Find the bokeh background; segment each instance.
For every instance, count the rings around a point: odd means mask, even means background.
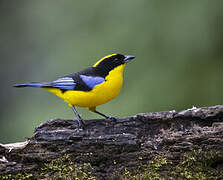
[[[223,1],[215,1],[203,0],[193,1],[119,0],[106,1],[102,0],[91,0],[79,1],[68,0],[64,1],[58,0],[40,0],[36,1],[24,0],[17,1],[7,0],[0,0],[0,70],[1,76],[0,99],[0,143],[6,143],[25,140],[25,137],[30,137],[35,127],[44,121],[56,118],[72,119],[74,116],[72,110],[60,99],[44,90],[32,88],[17,89],[11,86],[15,83],[34,81],[43,81],[54,80],[63,75],[81,70],[92,65],[100,58],[111,53],[121,53],[127,55],[135,55],[136,59],[129,64],[125,70],[125,82],[121,93],[117,98],[106,104],[98,107],[98,110],[108,114],[121,117],[134,115],[143,112],[185,109],[195,107],[223,104]],[[85,109],[78,108],[84,119],[101,118]]]

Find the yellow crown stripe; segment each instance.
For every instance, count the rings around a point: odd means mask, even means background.
[[[104,57],[94,64],[93,67],[96,67],[99,63],[108,58],[117,54],[110,54],[112,55],[108,55]]]

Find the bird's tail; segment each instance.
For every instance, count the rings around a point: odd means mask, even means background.
[[[15,84],[14,87],[41,87],[45,84],[43,83],[39,83],[35,82],[37,83],[34,82],[32,83],[19,84]]]

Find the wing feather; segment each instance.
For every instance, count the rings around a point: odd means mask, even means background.
[[[63,77],[49,83],[43,85],[42,87],[49,87],[58,88],[62,90],[74,90],[76,85],[76,84],[72,78],[70,77]]]
[[[102,77],[96,76],[97,77],[92,76],[80,75],[80,77],[85,84],[92,89],[97,85],[98,85],[104,82],[106,80]]]

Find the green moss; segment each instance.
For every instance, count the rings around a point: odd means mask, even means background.
[[[88,163],[78,164],[74,164],[71,160],[69,155],[66,155],[62,157],[58,159],[57,159],[45,164],[43,168],[41,170],[42,172],[40,176],[41,178],[52,179],[59,179],[57,178],[66,179],[91,180],[95,180],[96,178],[91,175],[92,168],[90,164]]]
[[[13,175],[11,174],[0,176],[0,179],[3,180],[19,180],[17,179],[22,180],[27,180],[32,178],[34,176],[32,174],[26,173],[20,173]]]
[[[156,156],[153,160],[149,161],[147,165],[142,165],[142,164],[138,166],[138,169],[132,172],[130,172],[126,167],[122,176],[121,174],[121,179],[126,180],[139,180],[137,179],[144,180],[164,180],[163,174],[162,176],[159,171],[165,166],[168,164],[167,159],[164,157],[160,156]],[[142,158],[140,157],[137,159],[141,160]]]
[[[120,163],[118,159],[112,159],[110,166],[108,162],[108,165],[111,170],[107,176],[114,179],[133,180],[162,180],[166,179],[191,180],[202,180],[211,179],[215,180],[219,179],[223,179],[223,173],[221,167],[223,163],[223,154],[218,151],[209,151],[197,150],[181,154],[181,159],[176,158],[176,161],[171,161],[172,157],[168,159],[169,156],[165,155],[158,155],[147,162],[145,162],[145,158],[141,156],[137,157],[136,158],[135,164],[127,168],[126,166],[130,164],[118,164]],[[71,155],[65,155],[63,156],[44,164],[41,169],[37,169],[31,173],[19,173],[14,175],[10,174],[4,176],[0,176],[0,179],[20,179],[24,180],[29,179],[58,179],[93,180],[100,179],[100,176],[93,168],[90,163],[75,163],[75,157]],[[84,156],[91,157],[93,154],[81,154]],[[116,169],[113,173],[112,168]],[[94,176],[98,176],[97,178]]]
[[[125,168],[124,172],[120,175],[121,179],[126,180],[128,179],[133,180],[155,180],[173,179],[184,180],[204,180],[208,179],[213,180],[223,179],[223,172],[218,168],[218,164],[223,164],[223,153],[216,151],[207,151],[197,150],[182,154],[182,158],[177,164],[163,156],[159,155],[155,157],[150,161],[146,164],[139,166],[137,170],[131,171],[129,169]],[[142,158],[140,157],[137,159],[142,160]]]
[[[223,174],[220,169],[217,168],[217,163],[222,162],[223,162],[223,154],[219,152],[215,151],[208,151],[196,150],[198,151],[193,151],[190,153],[185,154],[182,158],[181,162],[173,169],[172,175],[178,179],[200,180],[207,179],[219,179],[219,180],[223,178]]]

